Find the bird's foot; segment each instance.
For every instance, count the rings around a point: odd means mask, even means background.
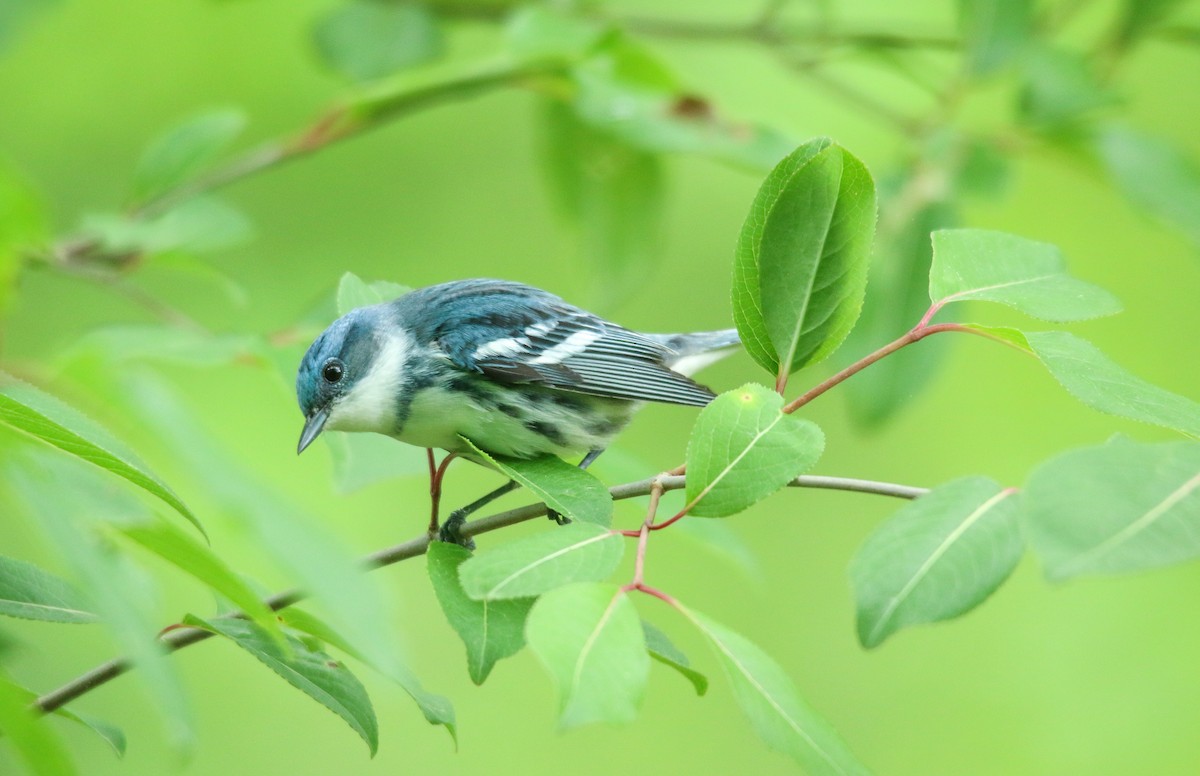
[[[477,547],[472,538],[463,535],[461,531],[467,520],[460,510],[455,510],[441,527],[438,533],[438,540],[458,545],[472,551]]]
[[[572,522],[570,518],[552,509],[547,511],[547,517],[558,525],[562,526]]]

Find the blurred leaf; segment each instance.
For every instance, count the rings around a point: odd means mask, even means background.
[[[855,358],[881,347],[912,327],[929,306],[928,283],[932,258],[931,232],[956,225],[960,217],[948,191],[935,189],[936,172],[921,167],[882,185],[881,217],[860,320],[849,336],[843,352]],[[915,398],[916,394],[936,375],[946,347],[935,340],[916,348],[905,348],[872,365],[842,386],[849,400],[852,419],[868,429],[883,424]]]
[[[197,542],[172,525],[159,521],[151,523],[139,523],[121,526],[117,529],[122,535],[198,580],[237,606],[252,620],[263,628],[266,634],[280,646],[284,645],[284,638],[275,613],[262,602],[259,595],[221,559],[206,546]]]
[[[460,578],[464,589],[471,598],[478,600],[496,600],[535,596],[574,582],[599,582],[611,575],[619,563],[624,550],[624,541],[620,535],[591,523],[573,523],[544,531],[475,556],[460,566]]]
[[[288,579],[307,591],[328,610],[329,618],[339,633],[383,673],[390,676],[399,663],[390,626],[376,583],[367,575],[337,535],[318,519],[254,480],[247,473],[247,467],[227,451],[221,449],[166,384],[149,373],[125,370],[112,395],[127,405],[168,445],[183,469],[201,473],[210,498],[250,533],[267,555],[287,574]]]
[[[1093,69],[1093,62],[1080,53],[1037,45],[1022,56],[1024,82],[1019,101],[1020,110],[1025,123],[1044,130],[1066,130],[1098,109],[1112,105],[1116,102],[1116,95],[1101,83]]]
[[[57,5],[57,0],[5,0],[0,6],[0,54],[3,54],[17,36],[21,28],[37,15]]]
[[[320,57],[329,68],[351,81],[367,81],[374,80],[437,58],[443,53],[444,45],[442,33],[433,14],[422,4],[379,0],[352,0],[324,15],[314,27],[313,38]]]
[[[176,326],[149,324],[145,325],[120,324],[91,329],[68,347],[57,359],[62,364],[69,364],[83,358],[97,357],[113,367],[131,361],[149,361],[171,363],[200,367],[222,366],[249,357],[261,348],[261,341],[250,335],[222,335]]]
[[[852,559],[849,571],[856,597],[859,642],[872,649],[901,628],[955,618],[980,604],[1012,573],[1021,557],[1023,545],[1017,520],[1017,502],[1014,489],[1004,489],[986,477],[968,477],[945,484],[900,509],[869,536]]]
[[[106,431],[74,409],[30,385],[0,373],[0,421],[129,481],[170,505],[207,537],[205,531],[195,516],[169,487],[150,471],[130,452]]]
[[[761,385],[749,384],[720,395],[701,411],[690,437],[687,453],[687,497],[691,515],[702,517],[724,517],[741,511],[787,485],[791,480],[814,465],[824,449],[824,435],[812,421],[781,413],[783,398]]]
[[[600,41],[605,31],[597,22],[577,15],[572,15],[554,7],[538,5],[524,5],[516,8],[506,28],[508,47],[513,55],[524,60],[559,60],[570,61],[580,59]]]
[[[960,28],[967,48],[966,57],[969,72],[978,77],[992,75],[1015,61],[1024,54],[1032,33],[1034,10],[1033,0],[958,0]]]
[[[642,625],[646,648],[650,656],[659,662],[676,670],[692,684],[698,696],[704,696],[708,688],[708,680],[705,675],[691,668],[690,664],[685,654],[675,646],[663,632],[648,622],[643,620]]]
[[[77,772],[61,742],[42,718],[30,711],[28,704],[29,692],[15,684],[0,666],[0,732],[33,774],[37,776],[62,776]]]
[[[1113,182],[1131,202],[1187,235],[1196,245],[1200,247],[1200,163],[1164,141],[1129,128],[1108,124],[1095,137],[1096,149]]]
[[[998,199],[1008,191],[1012,174],[1011,165],[1006,155],[992,143],[980,140],[968,141],[954,179],[955,192],[991,199]],[[954,226],[950,222],[926,230],[932,233],[933,229]],[[945,203],[948,208],[951,203]]]
[[[337,315],[342,316],[354,309],[396,299],[412,290],[412,288],[388,281],[375,281],[368,283],[353,273],[345,272],[340,280],[336,295]]]
[[[184,623],[225,637],[237,644],[297,688],[342,718],[366,743],[373,758],[378,748],[378,726],[370,699],[363,685],[345,666],[322,651],[310,649],[298,639],[288,637],[289,652],[285,653],[257,624],[241,620],[220,618],[207,621],[189,614],[184,619]]]
[[[595,722],[623,723],[634,721],[640,706],[649,672],[649,659],[638,614],[627,595],[615,584],[581,583],[559,588],[540,596],[529,615],[525,633],[530,647],[557,682],[560,702],[560,726],[565,729]]]
[[[249,301],[248,293],[242,284],[207,260],[186,251],[167,251],[154,254],[149,262],[138,267],[138,276],[143,285],[160,277],[174,289],[181,281],[190,289],[200,290],[210,288],[231,304],[238,307],[246,307]]]
[[[504,475],[516,481],[556,512],[573,520],[601,526],[611,525],[613,509],[612,498],[606,487],[591,474],[552,455],[531,459],[520,459],[488,454],[464,437],[460,437],[484,460],[491,463]]]
[[[0,556],[0,615],[36,620],[63,623],[92,623],[99,619],[88,608],[79,592],[64,580],[28,562]]]
[[[711,643],[729,680],[739,704],[757,733],[771,748],[788,754],[811,774],[868,774],[867,768],[857,761],[834,729],[801,699],[791,681],[777,663],[756,646],[738,634],[694,611],[682,609],[683,613],[701,630]]]
[[[222,200],[206,196],[192,198],[160,215],[147,218],[140,218],[118,213],[86,215],[79,230],[83,235],[99,241],[105,253],[110,255],[133,254],[153,254],[183,250],[203,253],[229,247],[244,241],[252,235],[252,227],[244,214]]]
[[[1126,47],[1156,28],[1178,7],[1182,4],[1182,0],[1123,0],[1120,23],[1116,36],[1117,46]]]
[[[1151,569],[1200,557],[1200,444],[1189,442],[1145,444],[1118,437],[1106,444],[1067,452],[1042,464],[1031,475],[1025,490],[1023,514],[1027,536],[1042,562],[1047,577],[1058,581],[1079,575],[1127,572]]]
[[[109,484],[78,463],[31,449],[27,455],[8,457],[4,480],[29,514],[44,531],[69,566],[74,571],[101,621],[109,629],[120,649],[137,668],[136,672],[153,698],[174,747],[184,752],[192,745],[191,717],[184,688],[160,641],[152,636],[160,629],[145,598],[144,580],[132,573],[130,565],[90,523],[107,514],[120,514],[131,510],[130,500],[121,492],[104,488]]]
[[[146,149],[135,170],[131,200],[135,203],[143,204],[173,189],[195,177],[213,162],[243,130],[246,122],[244,114],[238,110],[222,109],[204,113],[189,119],[160,136]]]
[[[581,121],[633,147],[652,152],[673,152],[705,156],[738,166],[759,170],[770,168],[795,145],[790,139],[771,129],[722,117],[708,101],[685,90],[674,75],[652,52],[623,34],[613,33],[570,73],[575,92],[572,104]]]
[[[745,541],[728,522],[715,520],[683,520],[671,528],[694,541],[718,558],[735,567],[749,578],[757,582],[763,582],[764,576],[759,560],[755,553]]]
[[[1076,321],[1113,314],[1120,311],[1120,303],[1105,290],[1067,275],[1065,263],[1059,250],[1051,244],[1038,242],[1001,232],[975,229],[949,229],[933,232],[933,258],[930,272],[929,297],[936,305],[972,299],[1005,304],[1033,317],[1057,322]]]
[[[46,237],[47,225],[43,205],[33,188],[6,164],[0,163],[0,317],[8,310],[22,261],[21,250],[36,243]],[[5,11],[0,8],[0,47],[3,43]]]
[[[733,301],[736,323],[749,352],[762,366],[781,378],[808,364],[820,361],[839,347],[855,323],[863,301],[875,222],[875,196],[872,178],[859,161],[828,139],[820,138],[800,146],[771,172],[760,188],[739,237],[735,262]]]
[[[1138,378],[1110,360],[1091,343],[1070,333],[1049,331],[1025,333],[1028,344],[1064,388],[1083,403],[1102,412],[1176,430],[1190,436],[1200,438],[1200,405],[1190,399],[1174,394]]]
[[[570,221],[580,229],[579,238],[587,263],[605,283],[606,296],[611,298],[632,285],[632,281],[657,263],[657,245],[662,222],[663,172],[661,161],[657,155],[638,150],[581,122],[568,106],[548,100],[543,106],[544,130],[543,156],[554,198]]]
[[[339,494],[348,494],[375,484],[397,478],[425,474],[428,468],[424,449],[400,443],[388,437],[376,434],[324,434],[322,438],[331,455],[334,485]]]
[[[79,714],[65,706],[59,708],[52,712],[55,716],[70,720],[88,729],[101,738],[113,751],[118,758],[124,757],[127,747],[127,741],[124,732],[119,728],[109,723],[87,715]],[[23,704],[27,707],[32,706],[38,697],[36,693],[25,688],[18,688],[14,686],[15,691],[23,696]],[[0,730],[4,729],[0,724]]]
[[[326,623],[308,612],[293,606],[281,610],[279,614],[284,623],[290,628],[312,637],[323,643],[329,644],[371,667],[399,685],[414,701],[430,724],[444,726],[457,746],[457,732],[454,708],[449,700],[442,696],[427,691],[403,663],[394,660],[391,666],[381,666],[366,658],[337,632]]]
[[[466,646],[469,675],[474,683],[482,685],[497,661],[515,654],[524,647],[524,626],[534,599],[516,599],[505,601],[475,601],[467,595],[459,579],[458,568],[472,555],[465,548],[444,542],[432,542],[427,550],[428,571],[439,602],[449,622]]]

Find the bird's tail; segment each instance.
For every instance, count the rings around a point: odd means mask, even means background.
[[[674,352],[673,360],[668,361],[668,366],[674,371],[688,376],[729,355],[741,344],[736,328],[716,331],[679,334],[649,335],[654,339]]]

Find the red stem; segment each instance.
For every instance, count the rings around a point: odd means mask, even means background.
[[[431,514],[429,528],[430,536],[436,534],[439,528],[439,518],[440,502],[442,494],[442,485],[449,464],[458,456],[454,453],[448,453],[439,465],[435,465],[436,461],[433,448],[427,448],[427,457],[430,475]]]

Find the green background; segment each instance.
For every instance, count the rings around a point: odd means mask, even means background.
[[[952,623],[906,631],[870,653],[857,645],[846,565],[858,542],[896,505],[876,497],[789,490],[730,522],[760,562],[761,575],[747,575],[682,535],[665,532],[650,545],[647,580],[749,637],[780,661],[806,698],[838,728],[861,759],[882,774],[1192,774],[1200,767],[1199,565],[1051,587],[1029,559],[985,606]],[[254,219],[258,239],[212,259],[249,291],[241,307],[164,274],[154,287],[215,330],[273,331],[291,324],[346,272],[418,286],[460,277],[499,276],[534,283],[586,306],[598,302],[596,275],[544,190],[534,97],[510,91],[430,110],[236,185],[226,193]],[[714,681],[709,696],[698,700],[687,683],[656,664],[638,723],[556,733],[554,688],[528,651],[500,664],[482,689],[468,682],[462,647],[438,608],[421,562],[377,572],[412,664],[428,688],[451,697],[457,707],[461,748],[426,723],[402,691],[361,667],[379,714],[382,747],[374,761],[347,727],[227,643],[207,643],[176,657],[197,712],[199,744],[187,773],[793,772],[790,761],[765,749],[741,717],[707,647],[671,612],[647,597],[637,608],[667,630]],[[237,2],[69,0],[37,18],[0,60],[0,152],[40,186],[62,231],[88,210],[111,208],[125,197],[130,172],[148,138],[199,109],[232,104],[249,113],[246,146],[302,126],[345,89],[316,63],[308,38],[312,21],[330,2],[283,0]],[[1072,401],[1032,359],[970,339],[919,344],[952,351],[942,374],[893,424],[870,436],[850,424],[842,396],[825,396],[805,410],[829,439],[817,472],[929,486],[975,472],[1018,485],[1036,464],[1063,449],[1100,442],[1118,430],[1143,440],[1168,439],[1168,433],[1101,416]],[[1035,150],[1020,160],[1005,198],[968,208],[969,225],[1010,231],[1060,245],[1074,274],[1116,292],[1127,309],[1121,316],[1073,327],[1134,373],[1185,396],[1200,397],[1196,334],[1200,327],[1200,259],[1195,246],[1137,213],[1093,174],[1052,151]],[[353,551],[363,553],[415,535],[427,513],[423,479],[392,481],[347,496],[333,492],[325,447],[294,456],[301,419],[291,396],[266,371],[234,366],[221,370],[166,369],[200,419],[242,465],[330,523]],[[598,311],[634,329],[664,331],[731,326],[729,275],[735,238],[761,177],[701,159],[672,157],[660,262],[646,267],[625,298]],[[894,166],[901,143],[887,126],[785,70],[753,45],[671,42],[656,45],[687,81],[727,111],[785,129],[798,138],[827,134],[859,156],[877,176]],[[9,362],[36,364],[101,323],[147,320],[145,313],[97,287],[56,275],[28,274],[5,346]],[[1152,43],[1140,47],[1119,76],[1130,122],[1200,154],[1200,63],[1195,50]],[[161,774],[177,767],[151,703],[128,676],[85,697],[77,707],[122,725],[130,737],[129,755],[120,762],[88,733],[60,725],[84,774]],[[12,671],[27,686],[48,689],[114,653],[99,630],[26,623],[12,628],[25,642]],[[201,484],[185,480],[142,429],[117,428],[207,521],[216,551],[262,581],[279,583],[234,525],[214,512]],[[651,406],[621,438],[648,474],[681,461],[693,410]],[[854,0],[843,13],[874,29],[952,29],[953,4]],[[211,607],[207,595],[146,560],[162,583],[162,622]],[[2,515],[0,550],[56,567],[34,527],[11,515]],[[1013,94],[999,86],[968,103],[966,122],[985,126],[1007,110]],[[765,377],[740,354],[703,375],[718,390]],[[452,56],[466,58],[496,43],[489,28],[464,23],[451,29]],[[447,499],[465,502],[495,479],[461,465],[450,472]],[[706,17],[750,13],[750,4],[657,3],[653,11]],[[866,90],[896,97],[871,68],[847,66],[846,77]],[[828,365],[795,375],[796,390],[818,381]],[[596,468],[609,482],[628,477],[618,463]],[[981,308],[967,318],[1011,321],[1014,316]],[[16,767],[0,747],[0,773]],[[508,535],[545,529],[539,521]]]

